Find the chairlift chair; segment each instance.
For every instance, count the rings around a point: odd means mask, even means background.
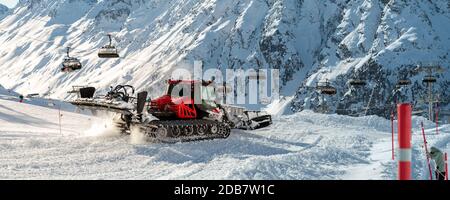
[[[357,87],[366,85],[366,81],[359,79],[350,79],[349,84],[353,86],[357,86]]]
[[[435,83],[437,81],[436,77],[429,75],[428,75],[424,77],[422,81],[424,82],[422,83],[428,83],[426,84],[431,83]]]
[[[329,86],[322,88],[321,93],[322,94],[331,95],[335,95],[337,93],[336,88],[335,88],[331,86]]]
[[[316,89],[320,90],[321,95],[322,94],[331,95],[336,95],[337,93],[337,91],[335,87],[331,86],[329,82],[328,81],[327,79],[324,84],[320,85],[319,84],[318,82]]]
[[[420,72],[424,72],[428,74],[422,79],[423,83],[430,84],[437,82],[437,78],[431,74],[433,74],[433,71],[437,73],[443,73],[445,70],[446,69],[440,66],[429,64],[431,65],[423,66],[418,66],[416,70]]]
[[[70,49],[70,47],[67,47],[67,55],[64,59],[62,65],[61,71],[64,72],[70,72],[81,69],[82,68],[82,64],[81,63],[78,59],[74,57],[70,57],[69,53]]]
[[[411,80],[407,79],[402,79],[398,81],[397,85],[401,87],[402,86],[412,85],[411,84]]]
[[[109,44],[105,46],[101,47],[101,48],[98,53],[98,57],[101,58],[118,58],[119,56],[118,52],[116,47],[112,45],[112,39],[110,34],[106,35],[109,37]]]

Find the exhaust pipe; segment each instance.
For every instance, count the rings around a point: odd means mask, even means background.
[[[145,104],[147,99],[148,93],[147,91],[144,91],[137,94],[137,109],[136,109],[139,120],[142,121],[142,114],[145,107]]]

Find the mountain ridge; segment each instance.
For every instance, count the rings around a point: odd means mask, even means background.
[[[423,75],[412,70],[419,62],[436,64],[448,69],[450,66],[448,56],[450,40],[445,24],[450,23],[450,3],[444,0],[431,1],[341,0],[319,2],[310,0],[282,0],[208,1],[154,0],[150,1],[134,0],[101,1],[59,0],[21,0],[14,13],[1,21],[2,33],[0,39],[8,48],[0,52],[0,84],[23,93],[45,93],[58,98],[71,98],[66,92],[74,85],[93,85],[99,88],[106,88],[116,83],[131,84],[142,90],[151,90],[153,96],[158,96],[162,91],[164,80],[168,78],[168,74],[185,61],[202,60],[206,68],[232,69],[267,68],[280,69],[282,96],[295,96],[290,109],[297,112],[305,109],[320,110],[326,100],[329,111],[345,114],[366,113],[386,116],[386,106],[391,103],[396,82],[402,77],[407,76],[413,81],[413,85],[400,91],[405,100],[417,103],[418,97],[426,94],[425,88],[420,82]],[[73,54],[81,59],[84,67],[80,72],[65,74],[59,72],[59,66],[64,55],[64,46],[73,46]],[[103,60],[96,57],[96,50],[107,43],[106,33],[113,33],[115,42],[125,59],[113,60]],[[308,89],[328,79],[338,90],[335,97],[324,97],[315,90]],[[449,88],[449,69],[439,76],[435,91],[442,91],[441,100],[450,99]],[[361,92],[349,87],[347,83],[352,76],[368,80],[368,87]],[[366,112],[367,105],[373,108]],[[45,42],[35,41],[36,37]],[[441,106],[448,106],[448,101]]]

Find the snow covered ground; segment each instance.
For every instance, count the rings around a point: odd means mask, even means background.
[[[393,180],[396,176],[396,162],[391,160],[390,121],[374,116],[355,118],[346,116],[317,114],[309,111],[304,111],[293,115],[281,116],[276,119],[272,127],[254,131],[233,131],[229,139],[172,144],[146,143],[140,135],[122,136],[114,131],[107,120],[66,110],[62,112],[60,133],[58,109],[25,103],[18,103],[16,99],[0,94],[0,179],[388,179]],[[427,179],[427,171],[418,124],[424,119],[414,117],[413,155],[414,175],[415,179]],[[425,122],[430,146],[435,145],[449,153],[450,125],[440,126],[440,135],[435,135],[433,122]]]

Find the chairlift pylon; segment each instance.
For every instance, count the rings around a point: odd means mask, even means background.
[[[436,65],[428,65],[422,66],[418,65],[416,69],[416,71],[423,72],[427,73],[426,74],[422,80],[422,82],[428,84],[432,84],[436,82],[437,82],[437,80],[436,76],[433,75],[433,72],[440,73],[442,73],[446,70],[440,66]]]
[[[118,58],[119,56],[118,51],[116,47],[112,45],[112,38],[111,34],[107,34],[107,35],[109,39],[109,44],[100,48],[98,52],[98,57],[101,58]]]

